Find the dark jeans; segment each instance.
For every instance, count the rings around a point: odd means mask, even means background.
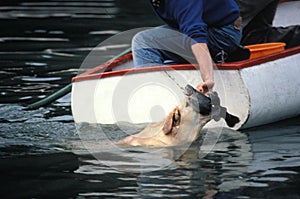
[[[142,31],[135,35],[132,41],[133,59],[135,67],[144,67],[156,65],[160,65],[176,63],[197,63],[191,49],[191,44],[196,42],[189,37],[166,25]],[[218,28],[208,28],[209,36],[207,44],[212,58],[215,62],[225,61],[221,58],[226,58],[226,54],[228,54],[235,50],[239,45],[242,34],[240,30],[235,29],[233,24]]]
[[[273,27],[272,25],[276,11],[277,5],[278,7],[279,0],[269,0],[268,4],[262,8],[258,4],[262,4],[268,0],[236,0],[240,7],[242,16],[245,20],[246,23],[243,29],[243,35],[241,43],[243,45],[247,45],[260,43],[273,42],[284,42],[287,44],[287,48],[298,46],[300,45],[300,26],[298,25],[291,26],[285,27]],[[255,10],[249,8],[260,9],[259,13],[255,13]],[[254,8],[253,5],[255,4],[257,4]]]

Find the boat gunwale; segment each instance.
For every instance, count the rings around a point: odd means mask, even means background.
[[[81,81],[98,79],[116,76],[121,76],[127,74],[131,74],[151,72],[171,70],[194,70],[198,68],[197,64],[179,64],[158,66],[154,66],[143,68],[133,68],[120,70],[112,71],[112,69],[117,67],[132,60],[132,54],[128,54],[109,62],[102,64],[72,78],[73,83]],[[240,61],[224,63],[220,64],[216,64],[217,68],[221,70],[240,70],[244,68],[255,66],[268,62],[294,55],[300,53],[300,46],[290,48],[280,52],[261,57],[252,59],[248,59]]]

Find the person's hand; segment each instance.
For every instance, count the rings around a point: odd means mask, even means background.
[[[200,92],[205,94],[211,91],[214,86],[214,81],[210,80],[208,81],[206,81],[201,83],[197,85],[196,89]]]

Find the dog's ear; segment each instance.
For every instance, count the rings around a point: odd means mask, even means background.
[[[169,113],[169,114],[166,118],[164,122],[164,124],[163,129],[162,129],[165,135],[166,135],[170,134],[172,130],[173,121],[174,109],[173,111]]]
[[[171,133],[172,133],[173,129],[174,126],[178,126],[180,122],[180,113],[178,108],[177,107],[172,111],[171,111],[167,117],[166,117],[163,128],[162,129],[165,135],[167,135]]]

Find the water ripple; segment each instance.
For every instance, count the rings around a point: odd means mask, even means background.
[[[62,38],[52,38],[54,37],[50,38],[36,37],[0,37],[0,42],[9,41],[29,41],[46,42],[59,42],[63,41],[64,42],[68,42],[69,40],[70,39]]]
[[[57,5],[55,6],[32,6],[28,7],[24,6],[0,6],[0,18],[37,18],[60,17],[76,17],[80,16],[83,18],[91,18],[95,17],[100,18],[106,17],[107,18],[113,18],[119,11],[119,9],[115,7],[100,7],[100,4],[98,7],[92,6],[71,6]]]

